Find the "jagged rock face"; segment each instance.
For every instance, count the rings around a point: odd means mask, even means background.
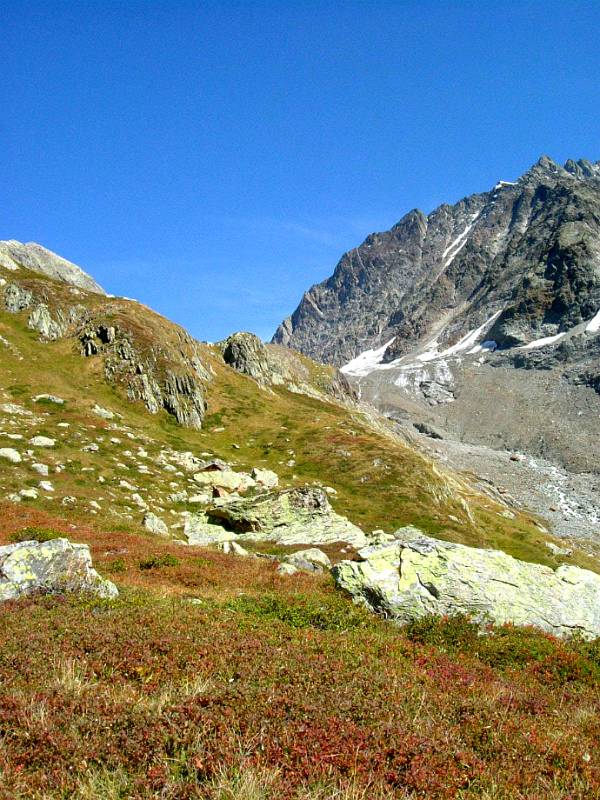
[[[328,280],[309,289],[293,315],[280,326],[273,339],[330,364],[343,365],[364,351],[390,343],[382,359],[387,363],[415,349],[423,340],[437,337],[438,345],[450,346],[497,313],[488,335],[502,349],[561,333],[594,316],[600,308],[600,164],[568,161],[562,168],[545,156],[515,184],[500,182],[492,191],[466,198],[453,206],[443,205],[428,216],[414,209],[388,232],[370,235],[361,246],[345,254]]]
[[[116,586],[111,582],[102,578],[93,568],[88,545],[75,544],[66,539],[59,538],[45,542],[29,541],[0,547],[0,601],[17,599],[27,595],[42,593],[87,592],[103,598],[114,598],[118,593]]]
[[[198,343],[186,332],[136,304],[134,314],[128,300],[102,298],[91,307],[82,303],[70,304],[63,293],[55,292],[56,284],[36,279],[24,286],[17,282],[7,283],[4,289],[4,309],[13,314],[28,312],[27,327],[40,333],[41,340],[48,342],[68,337],[75,340],[82,355],[86,357],[102,357],[106,381],[123,386],[129,399],[142,401],[152,414],[165,409],[186,427],[200,428],[206,411],[205,386],[212,378],[201,361]],[[67,297],[76,289],[69,289]]]
[[[400,540],[391,544],[364,548],[359,553],[363,560],[359,562],[342,561],[332,569],[337,586],[350,593],[356,602],[401,624],[405,624],[430,615],[443,616],[467,615],[477,623],[510,624],[536,627],[560,637],[580,635],[587,639],[600,637],[600,577],[595,573],[565,564],[556,570],[540,565],[519,561],[500,551],[484,550],[441,541],[428,537],[413,529],[401,530],[396,533]]]
[[[279,329],[274,339],[338,365],[362,397],[399,421],[414,420],[444,430],[450,439],[494,448],[516,450],[545,459],[575,472],[598,472],[595,440],[598,423],[600,384],[600,163],[567,162],[563,168],[544,157],[515,183],[499,182],[490,192],[471,196],[452,206],[444,205],[428,216],[414,210],[389,232],[368,237],[362,246],[344,256],[330,279],[310,290],[291,319]],[[592,532],[597,529],[598,519],[594,515],[587,517]]]
[[[14,240],[0,241],[0,265],[10,270],[18,270],[21,266],[84,290],[100,294],[105,294],[104,289],[89,275],[79,267],[38,244],[32,242],[24,244]]]
[[[299,356],[283,348],[264,344],[256,335],[245,332],[239,332],[232,335],[220,345],[225,363],[237,371],[253,378],[263,387],[274,386],[284,386],[291,390],[315,396],[329,395],[343,402],[355,399],[355,394],[345,376],[337,370],[322,371],[318,377],[311,376],[310,372]]]
[[[183,349],[173,349],[157,339],[142,348],[136,342],[135,334],[125,327],[89,319],[78,334],[82,354],[89,357],[102,355],[104,362],[104,370],[107,381],[124,385],[128,396],[131,400],[141,400],[149,411],[154,414],[163,409],[173,415],[179,423],[187,427],[200,429],[206,410],[204,385],[211,379],[201,362],[195,341],[186,333],[180,330],[181,342],[190,353],[189,357],[183,355]]]

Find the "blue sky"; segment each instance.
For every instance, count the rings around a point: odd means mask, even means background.
[[[3,33],[0,136],[1,239],[35,240],[86,268],[112,293],[135,297],[189,328],[198,338],[215,340],[242,328],[269,338],[279,321],[294,309],[306,287],[329,276],[343,251],[360,243],[369,232],[388,228],[413,206],[425,210],[490,187],[499,179],[513,180],[545,152],[558,161],[582,157],[600,160],[599,3],[557,2],[275,2],[110,2],[33,2],[0,0],[0,28]]]

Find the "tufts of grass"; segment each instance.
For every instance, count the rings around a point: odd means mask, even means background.
[[[28,541],[46,542],[57,538],[61,538],[65,536],[65,534],[52,529],[34,526],[27,526],[10,535],[10,542],[16,543]]]
[[[315,628],[319,630],[340,631],[364,627],[373,623],[373,618],[365,611],[349,603],[346,599],[333,594],[327,598],[304,595],[297,595],[293,597],[283,597],[277,594],[268,594],[256,597],[242,596],[228,602],[225,607],[229,610],[263,620],[277,620],[297,629],[308,628]]]
[[[140,561],[138,567],[142,570],[147,570],[156,569],[164,567],[174,567],[179,566],[180,560],[171,554],[168,553],[160,555],[153,555]]]

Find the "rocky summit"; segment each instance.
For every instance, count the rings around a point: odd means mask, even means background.
[[[273,340],[340,367],[360,397],[400,424],[410,438],[418,431],[419,446],[455,469],[475,472],[481,485],[512,499],[514,507],[530,507],[542,516],[549,528],[569,537],[594,537],[600,530],[600,472],[596,451],[600,398],[600,162],[570,160],[561,166],[545,156],[515,181],[500,181],[490,190],[438,208],[428,215],[414,209],[389,231],[368,236],[362,245],[344,254],[331,277],[307,291],[295,312],[278,329]]]

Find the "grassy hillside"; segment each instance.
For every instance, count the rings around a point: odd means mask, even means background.
[[[316,482],[333,488],[332,505],[367,531],[414,524],[444,539],[501,548],[518,557],[557,565],[544,543],[550,539],[527,514],[514,514],[471,488],[461,477],[444,473],[395,435],[386,422],[326,395],[332,372],[301,357],[291,365],[310,395],[282,386],[264,387],[224,365],[218,346],[198,346],[206,380],[207,409],[202,430],[183,428],[165,411],[150,415],[142,402],[127,400],[124,385],[107,383],[102,356],[84,358],[74,335],[44,343],[27,325],[28,313],[0,313],[0,448],[14,448],[23,458],[18,464],[0,458],[0,542],[61,535],[90,544],[95,566],[118,585],[121,596],[113,602],[73,597],[36,598],[0,604],[0,799],[13,800],[171,799],[244,800],[382,800],[386,798],[588,798],[600,796],[598,688],[600,654],[597,645],[558,642],[535,632],[505,628],[483,637],[464,620],[420,622],[402,631],[352,606],[326,575],[280,576],[269,560],[236,557],[150,535],[140,527],[145,506],[162,516],[178,537],[182,512],[199,510],[199,504],[171,498],[198,488],[181,464],[181,453],[220,457],[241,469],[264,466],[277,472],[284,487]],[[188,352],[177,327],[136,303],[111,299],[111,320],[130,328],[140,349]],[[48,304],[72,302],[68,289],[29,276],[30,286],[44,284]],[[90,305],[95,319],[105,319],[102,297],[79,295],[76,302]],[[597,562],[577,551],[566,561],[597,569]],[[334,561],[350,553],[334,544],[326,549]],[[52,448],[30,443],[35,435],[54,439]],[[261,552],[280,552],[286,548],[261,543]],[[36,398],[40,394],[58,395],[64,404]],[[110,419],[98,415],[96,405],[115,413]],[[48,466],[47,477],[35,470],[34,463]]]
[[[27,423],[27,436],[42,434],[58,439],[56,448],[44,453],[52,471],[57,462],[65,465],[62,473],[50,475],[56,491],[26,502],[42,508],[57,508],[75,518],[90,518],[89,500],[101,504],[90,517],[100,526],[130,525],[134,530],[142,515],[131,506],[131,491],[118,485],[122,479],[133,485],[150,506],[180,513],[186,507],[168,502],[168,495],[190,486],[190,476],[175,476],[155,466],[156,458],[162,449],[211,453],[245,469],[260,465],[277,471],[284,486],[316,481],[335,488],[334,507],[367,531],[380,527],[389,532],[403,524],[414,524],[434,535],[454,541],[500,548],[519,558],[555,565],[556,561],[543,543],[549,539],[526,513],[508,519],[507,509],[472,489],[463,480],[443,472],[393,434],[382,420],[376,425],[356,407],[345,406],[323,395],[319,399],[279,386],[263,389],[253,380],[225,366],[217,347],[200,346],[202,365],[213,375],[206,388],[207,412],[201,432],[182,427],[166,412],[150,415],[141,402],[128,402],[123,386],[106,383],[102,356],[82,358],[78,341],[72,335],[54,342],[40,342],[38,333],[27,328],[27,311],[18,314],[0,313],[0,334],[8,345],[0,345],[0,400],[17,403],[35,415],[31,419],[0,414],[6,434]],[[78,304],[90,304],[94,317],[104,319],[100,310],[108,301],[113,323],[115,316],[149,347],[178,339],[177,327],[135,302],[106,300],[93,294],[77,297]],[[6,495],[40,481],[27,465],[0,464],[0,489]],[[66,302],[67,287],[35,276],[23,284],[39,293],[42,285],[48,302]],[[302,358],[303,376],[316,390],[326,383],[330,370]],[[63,406],[31,402],[39,393],[56,394],[67,401]],[[107,422],[90,411],[96,403],[123,415]],[[594,568],[594,562],[576,553],[572,562]],[[27,445],[25,440],[2,443],[19,449]],[[77,500],[71,507],[60,506],[65,496]]]
[[[506,628],[484,637],[464,621],[424,621],[401,631],[353,607],[333,589],[329,576],[280,577],[271,564],[173,544],[132,533],[103,532],[58,521],[31,509],[4,518],[3,536],[10,539],[24,525],[62,530],[91,544],[98,569],[118,582],[122,595],[114,602],[44,597],[0,606],[0,797],[13,800],[156,798],[228,800],[355,800],[405,798],[508,800],[514,798],[590,798],[600,796],[598,688],[600,656],[597,644],[561,643],[534,632]]]

